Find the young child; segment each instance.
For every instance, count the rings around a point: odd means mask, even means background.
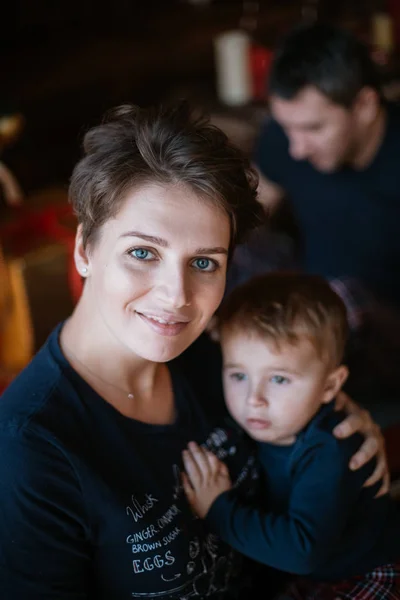
[[[226,404],[231,415],[241,428],[256,441],[263,472],[264,494],[260,506],[246,505],[239,502],[232,487],[227,469],[213,454],[191,442],[184,454],[183,485],[190,504],[198,516],[206,519],[211,529],[226,542],[247,556],[282,571],[292,574],[285,598],[321,600],[344,598],[370,599],[375,598],[400,599],[400,521],[396,506],[388,494],[376,497],[377,487],[364,487],[371,464],[357,471],[351,471],[347,464],[362,440],[357,434],[345,440],[337,440],[331,432],[342,418],[332,402],[347,378],[347,367],[342,363],[347,337],[347,316],[343,302],[324,279],[312,275],[285,273],[270,273],[253,279],[235,289],[224,301],[218,315],[218,325],[223,357],[223,376]]]

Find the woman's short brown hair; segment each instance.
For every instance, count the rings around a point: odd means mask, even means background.
[[[218,325],[221,330],[238,330],[259,335],[264,339],[272,342],[279,348],[281,343],[295,344],[306,337],[313,345],[319,357],[329,365],[338,366],[343,359],[348,333],[347,313],[342,299],[337,295],[324,278],[315,275],[286,272],[276,272],[254,277],[232,291],[223,302],[218,312]]]
[[[148,184],[184,184],[200,196],[213,202],[228,214],[231,224],[231,251],[235,244],[243,241],[246,234],[262,220],[262,210],[257,198],[258,178],[247,157],[228,140],[227,136],[203,115],[195,114],[186,101],[172,107],[158,107],[142,108],[129,104],[116,107],[106,114],[101,124],[90,129],[83,138],[84,156],[76,165],[72,174],[69,191],[70,200],[82,229],[83,243],[94,242],[96,233],[106,221],[116,215],[128,193],[136,187]]]

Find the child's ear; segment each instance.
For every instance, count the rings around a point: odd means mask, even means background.
[[[327,377],[325,384],[323,396],[322,403],[329,403],[338,393],[345,382],[349,374],[348,368],[344,365],[340,365],[339,367],[330,373]]]

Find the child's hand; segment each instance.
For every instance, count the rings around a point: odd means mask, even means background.
[[[186,471],[182,475],[183,487],[189,502],[193,510],[199,517],[204,518],[216,498],[222,493],[232,488],[232,486],[228,470],[225,464],[218,459],[214,454],[200,447],[194,442],[190,442],[187,450],[183,450],[183,460]]]

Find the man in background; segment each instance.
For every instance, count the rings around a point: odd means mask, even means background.
[[[366,47],[348,32],[329,25],[313,24],[298,26],[288,34],[275,52],[268,85],[271,116],[261,131],[254,149],[253,160],[260,173],[260,199],[271,216],[283,202],[289,205],[299,231],[300,242],[293,260],[294,267],[325,276],[343,297],[349,310],[352,332],[348,353],[352,374],[347,389],[356,398],[364,402],[381,425],[400,420],[400,389],[397,383],[397,371],[400,367],[400,110],[383,99],[380,88],[379,75]]]

